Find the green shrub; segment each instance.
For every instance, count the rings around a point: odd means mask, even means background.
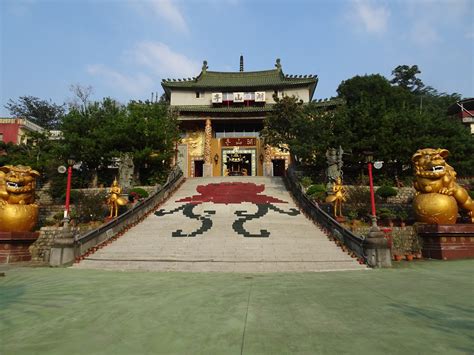
[[[129,192],[129,194],[135,193],[136,194],[140,197],[138,198],[147,198],[149,195],[147,191],[142,188],[134,187],[136,188],[132,188]]]
[[[326,196],[326,188],[324,185],[320,184],[315,184],[317,185],[312,185],[307,189],[306,194],[313,199],[320,201],[324,200]]]
[[[356,205],[363,204],[370,204],[371,199],[370,194],[370,190],[368,187],[362,186],[356,186],[349,189],[348,190],[347,203],[350,204],[358,204]],[[380,196],[375,195],[376,199]]]
[[[79,193],[77,201],[76,200],[75,205],[71,212],[71,218],[75,220],[80,223],[87,223],[93,221],[101,221],[105,217],[106,213],[106,207],[105,205],[106,197],[105,193],[101,192],[93,194],[86,194],[82,192],[77,192]]]
[[[470,190],[469,193],[469,194],[473,200],[474,198],[474,190]]]
[[[396,212],[397,216],[400,220],[400,221],[404,221],[403,222],[407,220],[408,218],[408,212],[406,210],[402,209],[400,209],[397,213]]]
[[[313,183],[311,178],[307,176],[303,176],[305,177],[302,177],[300,183],[301,181],[301,185],[305,188],[307,188],[313,184],[311,183]]]
[[[377,195],[385,199],[389,197],[397,196],[398,192],[395,188],[385,185],[377,189],[378,190],[374,193]]]
[[[380,208],[377,212],[379,218],[383,220],[392,220],[396,218],[397,217],[396,212],[389,208]]]

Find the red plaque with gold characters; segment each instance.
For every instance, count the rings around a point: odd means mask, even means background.
[[[224,146],[256,146],[256,138],[222,138],[220,143]]]

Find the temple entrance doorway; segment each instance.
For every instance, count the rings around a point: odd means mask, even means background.
[[[194,163],[194,177],[202,177],[203,175],[203,170],[204,160],[195,160]]]
[[[239,149],[234,148],[232,149],[222,149],[222,176],[256,176],[256,149]]]
[[[285,174],[285,159],[274,159],[272,160],[273,166],[273,176],[284,176]]]

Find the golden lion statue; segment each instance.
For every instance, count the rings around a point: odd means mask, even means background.
[[[37,223],[38,213],[38,205],[34,203],[35,199],[36,178],[40,176],[39,172],[35,171],[28,166],[24,166],[20,165],[16,166],[7,165],[0,168],[0,231],[9,232],[18,232],[31,231]]]
[[[419,222],[434,224],[455,224],[458,212],[458,205],[462,208],[468,210],[473,224],[474,222],[474,202],[470,197],[467,191],[456,183],[456,173],[450,165],[446,163],[445,158],[449,155],[449,151],[445,149],[437,149],[427,148],[418,150],[412,157],[414,168],[415,177],[414,186],[416,193],[413,204],[416,218]]]

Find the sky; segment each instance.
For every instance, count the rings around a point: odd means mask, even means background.
[[[209,71],[239,71],[239,56],[244,55],[245,71],[274,69],[275,58],[280,58],[284,74],[316,74],[320,79],[313,99],[336,96],[337,85],[353,76],[378,73],[388,78],[395,67],[403,64],[419,66],[423,82],[441,92],[458,93],[465,97],[474,97],[474,0],[406,0],[402,1],[348,0],[251,0],[0,0],[0,81],[0,117],[6,117],[10,115],[4,106],[11,99],[16,100],[21,96],[29,95],[52,101],[58,104],[72,100],[71,85],[91,86],[94,101],[111,96],[124,104],[133,99],[150,99],[152,92],[163,93],[160,82],[164,78],[178,78],[198,76],[204,59],[208,61]]]

